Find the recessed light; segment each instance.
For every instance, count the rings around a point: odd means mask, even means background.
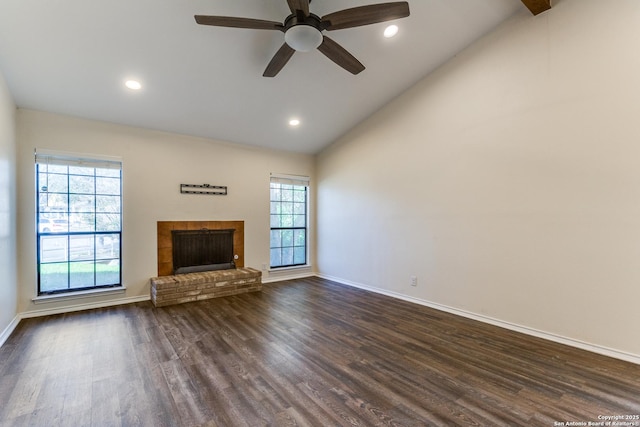
[[[397,34],[399,29],[397,25],[389,25],[384,31],[384,37],[389,38],[393,37]]]
[[[295,118],[289,120],[289,124],[291,127],[295,127],[300,125],[300,120]]]
[[[142,86],[141,87],[141,83],[135,80],[128,80],[125,82],[125,86],[130,89],[133,90],[140,90]]]

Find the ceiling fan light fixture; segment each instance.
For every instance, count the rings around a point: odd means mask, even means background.
[[[288,29],[285,33],[285,42],[293,49],[300,52],[308,52],[316,49],[322,43],[323,37],[320,31],[314,27],[309,25],[299,24],[301,25],[296,25]]]

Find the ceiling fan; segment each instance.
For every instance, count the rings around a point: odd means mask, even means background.
[[[338,65],[353,74],[357,74],[365,69],[364,65],[340,45],[321,33],[326,30],[330,31],[368,25],[406,17],[410,14],[408,2],[404,1],[367,5],[343,10],[320,17],[310,12],[309,7],[311,0],[287,0],[291,14],[281,23],[273,21],[236,17],[195,15],[195,19],[198,24],[216,26],[268,30],[277,30],[283,32],[285,37],[285,42],[272,59],[263,73],[263,77],[273,77],[277,75],[296,51],[306,52],[317,48],[322,53]]]

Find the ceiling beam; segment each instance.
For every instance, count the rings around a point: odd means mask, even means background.
[[[524,5],[535,15],[537,15],[551,8],[551,0],[521,0]]]

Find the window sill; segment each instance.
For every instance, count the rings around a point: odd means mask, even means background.
[[[126,293],[126,287],[120,286],[121,287],[98,289],[88,290],[48,295],[37,296],[31,299],[36,304],[40,304],[61,301],[81,299],[114,294]]]
[[[276,273],[280,271],[285,271],[311,269],[312,266],[309,264],[304,264],[306,265],[302,265],[283,267],[269,268],[267,271],[270,273]]]
[[[287,267],[277,268],[267,270],[263,272],[263,283],[265,283],[283,280],[287,280],[299,278],[306,277],[313,275],[312,266],[308,264],[307,265]]]

